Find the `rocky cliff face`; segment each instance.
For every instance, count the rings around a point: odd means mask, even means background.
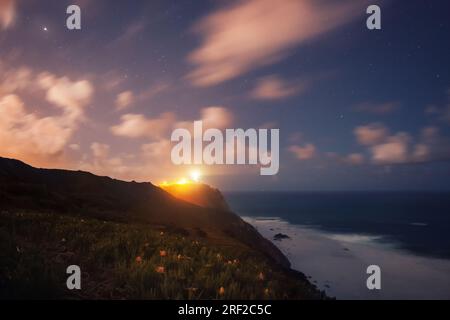
[[[186,185],[173,184],[161,186],[161,188],[174,196],[185,201],[195,204],[202,207],[207,208],[229,211],[230,209],[224,197],[220,191],[208,185],[201,183],[190,183]]]

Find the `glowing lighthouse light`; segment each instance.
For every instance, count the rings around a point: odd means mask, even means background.
[[[195,182],[199,182],[201,177],[201,173],[197,170],[190,172],[190,176],[191,180]]]

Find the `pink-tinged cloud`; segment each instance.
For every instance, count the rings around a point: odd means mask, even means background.
[[[145,101],[151,99],[157,95],[167,91],[171,88],[171,84],[163,82],[159,82],[151,85],[147,88],[138,94],[136,100],[141,101]]]
[[[169,112],[161,114],[158,118],[148,118],[140,114],[126,114],[121,117],[121,123],[111,127],[111,132],[115,135],[130,138],[140,138],[144,137],[152,139],[159,139],[167,136],[169,131],[175,122],[176,116],[172,113]]]
[[[16,95],[7,95],[0,99],[0,142],[1,140],[0,151],[1,156],[16,158],[26,161],[36,165],[46,165],[58,161],[64,148],[70,139],[75,129],[74,125],[66,125],[66,121],[64,121],[64,116],[50,116],[40,118],[33,114],[27,111],[22,100]]]
[[[73,143],[68,146],[70,150],[77,152],[78,151],[82,148],[81,147],[80,145],[76,143]]]
[[[119,93],[116,98],[115,103],[117,110],[122,110],[127,108],[133,104],[135,100],[135,99],[134,95],[132,91],[126,91]]]
[[[408,134],[404,133],[399,133],[394,136],[388,137],[386,141],[377,145],[371,147],[372,157],[373,162],[377,164],[395,164],[404,163],[409,161],[409,145],[411,138]]]
[[[90,102],[94,89],[88,80],[72,81],[66,77],[59,78],[49,73],[36,74],[29,68],[23,67],[15,69],[4,69],[0,77],[0,142],[0,155],[20,159],[39,166],[51,166],[65,163],[65,150],[70,144],[71,138],[85,117],[84,110]],[[21,92],[37,97],[44,95],[45,99],[53,106],[59,108],[58,112],[46,116],[38,115],[28,110],[20,96]]]
[[[383,134],[369,135],[370,139],[364,140],[362,144],[368,147],[368,151],[371,155],[371,163],[383,165],[419,163],[424,163],[436,161],[450,161],[450,140],[440,135],[438,127],[427,127],[423,128],[419,136],[415,138],[409,134],[404,132],[399,132],[394,135],[385,134],[389,131],[383,126],[378,124],[378,128],[384,128]],[[358,139],[362,138],[357,136]]]
[[[6,30],[14,24],[16,17],[16,1],[14,0],[0,0],[0,29]]]
[[[157,164],[162,165],[166,164],[169,160],[172,146],[171,141],[167,139],[161,139],[161,140],[154,142],[143,144],[141,147],[142,154],[146,161],[150,161]]]
[[[294,154],[295,157],[300,160],[308,160],[313,158],[316,154],[316,147],[312,144],[307,144],[303,147],[295,145],[289,147],[289,151]]]
[[[230,128],[232,124],[233,120],[233,115],[224,107],[216,106],[207,107],[201,110],[201,119],[203,123],[204,128],[214,128],[221,129]]]
[[[362,4],[358,1],[345,1],[333,2],[310,0],[242,0],[234,4],[218,10],[201,20],[193,30],[202,37],[202,44],[188,56],[189,63],[194,64],[194,70],[187,75],[194,85],[201,86],[209,86],[218,84],[236,77],[256,68],[277,62],[287,55],[287,51],[305,42],[345,24],[363,12]]]
[[[109,154],[110,148],[110,146],[109,145],[96,142],[93,142],[90,147],[95,158],[107,158]]]
[[[424,127],[421,132],[418,143],[414,147],[412,157],[415,162],[445,161],[450,161],[450,139],[441,135],[438,127]]]
[[[141,114],[126,114],[121,117],[121,123],[111,127],[111,132],[115,135],[130,138],[141,138],[146,137],[154,140],[159,139],[164,139],[170,137],[170,130],[177,128],[183,128],[192,131],[194,120],[203,120],[203,128],[212,128],[223,129],[229,127],[233,120],[232,114],[224,107],[213,106],[201,109],[201,118],[192,120],[178,120],[175,114],[170,112],[164,113],[156,118],[149,118]]]
[[[183,128],[188,130],[193,134],[193,125],[194,121],[202,121],[203,126],[203,130],[211,128],[215,128],[221,130],[228,128],[231,128],[234,120],[234,116],[227,108],[220,106],[210,106],[202,109],[200,113],[200,118],[192,120],[180,120],[173,126],[176,128]]]
[[[352,153],[345,157],[345,162],[351,165],[360,165],[364,164],[365,160],[365,156],[359,153]]]
[[[2,66],[2,62],[0,60],[0,95],[4,95],[6,94],[33,88],[35,84],[33,72],[30,68],[26,67],[22,67],[11,69],[5,67],[7,66]]]
[[[33,69],[26,67],[9,68],[0,61],[0,96],[11,94],[20,94],[24,93],[28,95],[43,91],[45,92],[45,99],[53,105],[62,109],[67,117],[76,120],[83,116],[84,110],[90,103],[94,93],[94,88],[90,81],[84,80],[72,81],[68,76],[58,77],[52,73],[46,72],[36,73]]]
[[[182,176],[186,175],[186,168],[173,165],[170,159],[170,153],[172,145],[169,139],[160,139],[153,142],[143,144],[139,150],[132,154],[115,153],[111,146],[107,144],[96,142],[92,143],[90,147],[91,151],[85,154],[75,168],[91,172],[100,175],[105,175],[126,180],[162,182],[164,180],[176,179]]]
[[[86,80],[72,81],[67,77],[58,78],[51,74],[47,73],[43,73],[38,76],[38,82],[43,89],[47,90],[46,96],[46,100],[55,105],[64,109],[65,114],[68,121],[76,121],[81,119],[84,114],[84,109],[91,101],[94,91],[93,87],[90,82]]]
[[[134,169],[138,170],[137,166],[125,163],[126,158],[122,156],[112,156],[110,151],[111,147],[107,144],[97,142],[93,142],[90,146],[91,154],[85,154],[75,168],[91,172],[100,175],[105,175],[125,179],[130,178],[130,174]]]
[[[153,84],[144,90],[140,92],[136,93],[130,90],[120,92],[116,97],[115,102],[116,110],[122,110],[126,109],[130,107],[134,104],[145,102],[151,99],[157,95],[162,93],[170,89],[170,84],[161,82],[159,83]]]
[[[298,81],[290,82],[283,79],[277,76],[271,75],[260,79],[252,91],[250,95],[252,98],[260,100],[274,100],[281,99],[296,95],[301,93],[305,91],[308,87],[309,83],[305,81]]]
[[[374,145],[381,142],[385,140],[389,133],[388,129],[383,125],[379,123],[374,123],[366,125],[355,128],[354,133],[356,137],[358,142],[362,145],[367,146]]]

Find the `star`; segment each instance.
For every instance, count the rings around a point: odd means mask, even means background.
[[[42,29],[44,30],[42,31],[48,31],[48,29],[45,25]]]

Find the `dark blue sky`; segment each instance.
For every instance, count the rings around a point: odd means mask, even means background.
[[[39,166],[81,169],[125,179],[159,181],[179,177],[192,168],[175,167],[170,164],[170,132],[173,125],[193,121],[214,113],[219,119],[217,126],[252,128],[268,127],[280,129],[280,173],[274,177],[260,177],[257,168],[225,168],[203,167],[204,181],[226,190],[402,190],[407,189],[450,190],[450,36],[450,3],[446,1],[337,1],[200,1],[75,1],[22,1],[0,0],[3,12],[0,16],[0,102],[0,112],[5,120],[0,125],[0,155],[18,158]],[[65,26],[65,10],[68,4],[79,4],[82,10],[82,31],[68,31]],[[382,30],[371,31],[366,28],[366,6],[377,3],[382,8]],[[21,102],[21,121],[7,115]]]

